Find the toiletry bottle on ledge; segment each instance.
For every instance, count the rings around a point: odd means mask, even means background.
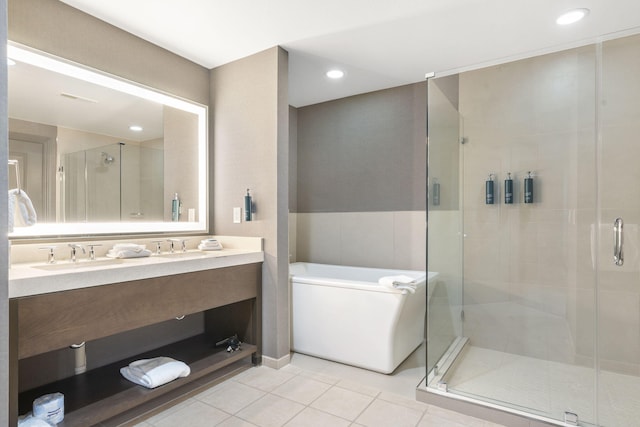
[[[174,197],[172,201],[172,221],[179,221],[180,211],[180,201],[178,197],[178,193],[175,193]]]

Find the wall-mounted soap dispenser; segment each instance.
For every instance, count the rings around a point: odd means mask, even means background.
[[[531,172],[529,171],[526,178],[524,180],[524,203],[527,204],[533,203],[534,194],[533,189],[533,178]]]
[[[438,178],[433,178],[432,193],[432,202],[433,206],[439,206],[440,204],[440,184],[437,179]]]
[[[513,181],[511,177],[511,173],[507,173],[507,180],[506,178],[504,182],[505,204],[513,204]]]
[[[489,178],[485,183],[485,203],[488,204],[494,204],[495,196],[494,182],[493,180],[494,176],[493,174],[489,174]]]
[[[250,194],[250,189],[247,189],[247,193],[244,197],[245,220],[246,221],[251,221],[252,219],[252,198]]]

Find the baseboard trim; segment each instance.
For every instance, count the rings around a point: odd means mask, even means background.
[[[262,355],[262,363],[263,365],[273,369],[279,369],[289,364],[291,360],[291,354],[286,355],[277,359]]]

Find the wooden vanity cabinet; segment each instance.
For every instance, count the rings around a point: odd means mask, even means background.
[[[109,425],[111,419],[124,419],[138,407],[151,408],[181,396],[181,390],[193,389],[193,381],[216,380],[216,373],[223,377],[239,367],[258,362],[261,354],[261,263],[249,264],[111,284],[11,299],[11,345],[14,350],[11,364],[12,386],[12,413],[20,405],[20,414],[37,396],[58,391],[65,393],[65,419],[61,426]],[[17,360],[68,347],[72,344],[110,336],[179,317],[204,312],[204,334],[93,370],[21,393],[18,401],[16,380],[19,376]],[[133,360],[160,355],[174,357],[189,364],[191,368],[191,375],[152,390],[132,384],[120,376],[118,369]],[[224,348],[216,348],[213,343],[236,333],[243,342],[241,351],[228,353]]]

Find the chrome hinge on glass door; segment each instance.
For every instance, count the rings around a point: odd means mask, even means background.
[[[623,253],[623,222],[622,218],[617,218],[614,222],[614,229],[613,227],[614,235],[614,261],[616,266],[622,266],[624,262]]]

